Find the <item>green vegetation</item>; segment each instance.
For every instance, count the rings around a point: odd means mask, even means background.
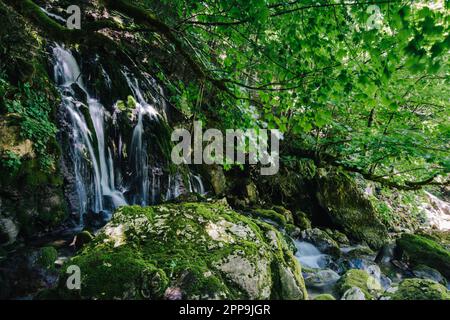
[[[53,110],[53,106],[44,91],[31,87],[30,83],[25,83],[24,85],[20,85],[16,92],[7,91],[4,96],[12,95],[11,99],[3,99],[4,109],[9,115],[15,115],[15,120],[12,120],[13,124],[17,123],[20,127],[20,134],[21,138],[31,140],[33,144],[33,148],[38,157],[41,168],[45,170],[49,170],[55,166],[54,159],[48,152],[49,142],[54,143],[56,131],[56,125],[51,121],[51,117]],[[8,167],[8,161],[4,162]],[[17,158],[15,163],[17,166]]]

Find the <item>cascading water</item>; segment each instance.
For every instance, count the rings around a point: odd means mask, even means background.
[[[203,184],[203,182],[200,176],[192,174],[191,173],[190,182],[190,190],[191,192],[195,192],[201,195],[203,195],[206,193],[205,188]]]
[[[327,261],[327,255],[320,252],[317,247],[310,243],[304,241],[294,240],[295,248],[296,246],[297,251],[295,255],[299,262],[303,265],[310,268],[323,268]]]
[[[110,112],[101,102],[99,98],[93,96],[84,83],[79,65],[71,52],[59,45],[53,47],[55,80],[62,95],[62,130],[66,137],[68,152],[64,162],[71,174],[68,175],[76,195],[70,205],[77,210],[82,224],[84,214],[91,212],[106,214],[107,219],[115,207],[130,204],[146,205],[159,202],[161,199],[170,200],[187,191],[184,185],[181,174],[165,174],[161,163],[155,160],[151,147],[157,145],[150,140],[159,132],[150,135],[146,132],[148,124],[157,124],[164,119],[166,106],[164,100],[151,97],[151,104],[145,97],[137,77],[123,67],[122,75],[128,85],[133,107],[129,120],[125,115],[125,121],[116,103]],[[200,177],[190,173],[188,189],[204,195],[205,189]],[[162,95],[162,89],[150,80],[145,79],[147,87],[155,89],[156,94]],[[111,79],[104,68],[99,66],[107,87],[111,88]],[[128,136],[121,129],[132,124],[132,130]],[[161,191],[162,186],[166,186],[166,191]],[[86,75],[84,79],[92,79]],[[163,116],[158,111],[162,110]]]
[[[80,216],[90,210],[98,212],[110,209],[127,203],[122,192],[117,189],[114,183],[114,169],[109,148],[107,161],[104,130],[105,109],[100,102],[90,96],[83,82],[80,69],[73,55],[67,50],[57,44],[52,51],[55,57],[54,74],[62,95],[62,105],[69,116],[72,130],[70,149],[73,161],[76,187],[80,205],[79,210]],[[86,114],[82,111],[87,109],[94,131],[89,128]],[[80,95],[76,90],[80,90],[85,94],[86,102],[79,100]],[[105,196],[111,199],[112,205],[105,206]],[[88,197],[91,192],[94,197]]]

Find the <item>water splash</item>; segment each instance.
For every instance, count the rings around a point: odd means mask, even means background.
[[[297,250],[295,256],[302,266],[305,266],[309,268],[318,268],[323,269],[328,261],[328,255],[321,253],[313,244],[304,241],[294,240],[294,243]]]

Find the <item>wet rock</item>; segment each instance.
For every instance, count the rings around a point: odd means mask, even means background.
[[[335,271],[328,269],[324,269],[326,270],[321,270],[317,272],[306,274],[308,275],[304,276],[305,284],[309,290],[311,288],[321,292],[330,292],[333,287],[340,278],[340,277]]]
[[[360,288],[356,287],[352,287],[347,290],[344,293],[341,299],[342,300],[366,300],[366,298],[365,294]]]
[[[340,232],[337,230],[325,229],[325,230],[330,236],[332,238],[340,245],[350,245],[350,242],[347,236],[341,232]]]
[[[413,273],[416,278],[432,280],[445,286],[447,285],[447,281],[442,275],[440,272],[434,269],[424,265],[418,265],[413,269]]]
[[[311,222],[306,213],[302,211],[298,210],[295,213],[294,217],[295,223],[301,230],[306,230],[311,228]]]
[[[273,210],[282,215],[283,215],[286,220],[286,223],[289,224],[293,224],[294,222],[293,215],[291,211],[281,206],[273,206],[272,209]]]
[[[388,237],[387,228],[379,221],[376,211],[371,203],[358,188],[352,178],[345,174],[335,170],[332,169],[328,170],[320,170],[316,178],[317,186],[316,196],[320,205],[327,214],[332,223],[333,223],[348,236],[355,240],[367,242],[370,247],[378,249],[387,241]]]
[[[375,259],[375,262],[379,264],[386,265],[393,259],[395,250],[395,242],[391,242],[382,246],[382,247],[379,251]]]

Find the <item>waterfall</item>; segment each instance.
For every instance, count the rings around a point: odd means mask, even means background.
[[[80,217],[88,211],[99,212],[112,209],[119,206],[128,204],[123,193],[115,186],[114,172],[115,172],[110,148],[106,149],[104,127],[106,111],[102,104],[96,99],[91,97],[83,83],[79,66],[71,52],[58,45],[52,49],[55,58],[54,75],[62,96],[62,106],[67,114],[71,125],[71,136],[70,150],[75,178],[76,191],[79,198],[79,211]],[[86,95],[86,101],[77,93],[78,88]],[[105,205],[105,198],[110,198],[111,205]],[[86,114],[83,109],[88,111],[90,119],[86,119]],[[94,131],[87,126],[91,121]],[[88,196],[92,193],[92,197]]]
[[[61,116],[61,133],[68,138],[62,142],[68,152],[64,154],[64,164],[70,173],[64,174],[72,187],[74,193],[72,207],[78,211],[82,225],[85,213],[100,213],[108,218],[116,207],[129,204],[147,205],[175,198],[187,191],[180,173],[169,174],[164,172],[161,161],[155,160],[155,155],[151,153],[157,145],[150,139],[160,133],[151,131],[159,128],[158,124],[165,119],[166,104],[162,90],[153,79],[144,78],[143,83],[125,67],[120,71],[134,100],[135,105],[129,118],[123,116],[116,103],[108,111],[98,98],[94,97],[89,91],[83,80],[91,81],[92,77],[87,75],[83,78],[80,68],[72,52],[56,44],[53,48],[54,64],[54,77],[62,97]],[[200,176],[190,174],[188,183],[190,191],[204,194],[205,190]],[[103,78],[107,87],[112,90],[111,78],[103,66],[99,65],[100,74]],[[124,126],[129,128],[131,123],[131,135],[120,131]],[[154,91],[147,100],[143,87],[147,93]],[[167,187],[166,192],[160,192],[163,186]],[[147,134],[149,129],[152,134]]]
[[[205,188],[203,184],[203,182],[200,176],[192,174],[191,173],[190,180],[190,191],[193,192],[197,193],[201,195],[207,194],[206,193]]]
[[[294,243],[297,250],[295,256],[301,264],[303,266],[310,268],[323,268],[327,261],[327,255],[320,252],[317,247],[310,243],[304,241],[294,240]]]

